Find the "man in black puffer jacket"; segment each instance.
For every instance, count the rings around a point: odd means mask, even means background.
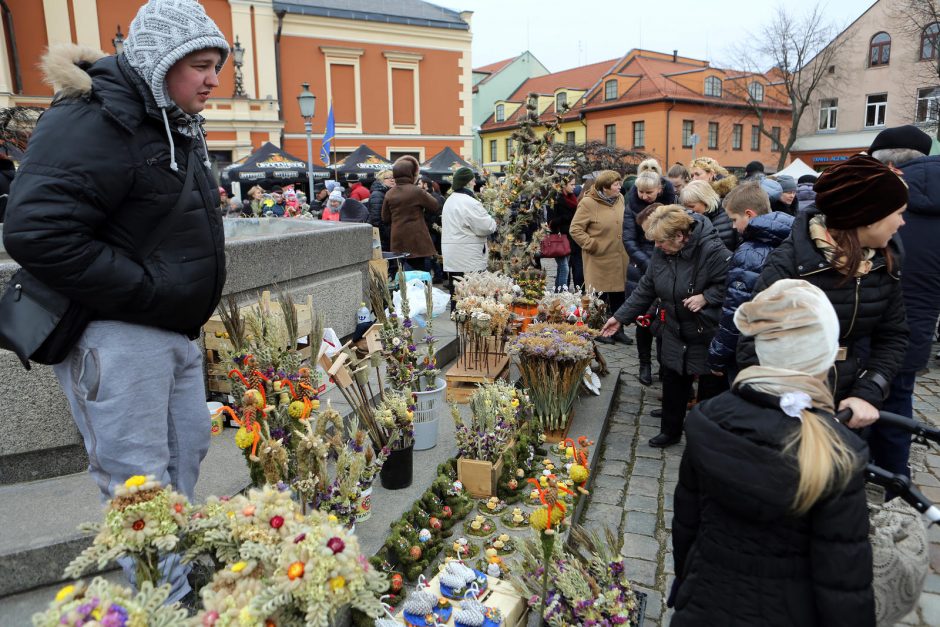
[[[132,475],[151,475],[193,499],[200,463],[209,445],[210,421],[206,406],[201,350],[193,340],[218,305],[225,280],[225,250],[217,183],[212,180],[200,113],[218,81],[217,75],[230,50],[223,35],[196,0],[151,0],[140,9],[130,27],[123,53],[116,57],[69,45],[53,48],[44,60],[47,78],[61,87],[52,106],[41,116],[12,189],[3,243],[12,257],[34,276],[90,312],[91,320],[77,344],[55,370],[87,448],[92,476],[107,499]],[[187,571],[172,554],[160,562],[172,585],[171,602],[188,594]],[[153,252],[142,259],[139,251],[167,220],[173,220]],[[192,168],[191,191],[184,191],[187,169]],[[133,579],[133,564],[124,564],[126,573]],[[181,211],[171,215],[179,199]]]

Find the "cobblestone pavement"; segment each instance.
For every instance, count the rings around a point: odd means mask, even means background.
[[[665,608],[665,599],[674,577],[671,532],[673,500],[684,443],[664,450],[648,447],[647,440],[659,432],[659,419],[649,416],[649,411],[658,406],[661,387],[657,382],[648,389],[640,385],[636,377],[638,367],[635,346],[618,345],[601,348],[610,366],[622,368],[619,393],[603,448],[590,502],[582,517],[581,524],[598,529],[613,525],[624,538],[623,554],[628,558],[628,571],[637,588],[648,594],[645,625],[655,627],[669,625],[672,611]],[[918,607],[899,624],[905,625],[940,625],[940,529],[932,527],[930,532],[931,566]],[[940,504],[940,447],[926,452],[923,447],[915,446],[912,455],[915,482],[932,501]],[[917,418],[940,425],[940,365],[933,365],[932,371],[918,379],[914,405]]]

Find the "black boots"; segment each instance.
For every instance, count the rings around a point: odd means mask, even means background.
[[[679,443],[681,436],[671,436],[665,433],[661,433],[649,440],[649,446],[657,448],[664,448]]]
[[[639,372],[638,379],[641,384],[645,386],[650,386],[652,383],[652,377],[651,364],[648,362],[641,362],[639,368]]]
[[[625,333],[622,327],[618,332],[613,335],[612,338],[615,342],[621,343],[625,345],[630,345],[634,344],[634,340],[625,334]]]

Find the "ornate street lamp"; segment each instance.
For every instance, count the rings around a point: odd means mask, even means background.
[[[245,50],[240,44],[237,35],[232,50],[232,54],[234,66],[234,79],[235,83],[233,97],[236,98],[248,97],[244,90],[242,69]]]
[[[316,96],[309,91],[309,83],[302,83],[302,91],[297,97],[301,115],[304,120],[308,157],[307,161],[308,167],[308,198],[313,199],[313,188],[312,150],[311,136],[312,130],[312,119],[315,113]]]
[[[117,32],[112,40],[112,43],[114,47],[116,54],[121,54],[123,51],[123,47],[125,38],[123,33],[121,31],[121,27],[119,23],[117,26]]]

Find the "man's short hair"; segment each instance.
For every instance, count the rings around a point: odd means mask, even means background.
[[[760,184],[755,182],[740,184],[730,191],[723,201],[723,206],[727,211],[736,215],[742,215],[749,209],[759,215],[770,213],[770,200],[768,194],[762,189]]]

